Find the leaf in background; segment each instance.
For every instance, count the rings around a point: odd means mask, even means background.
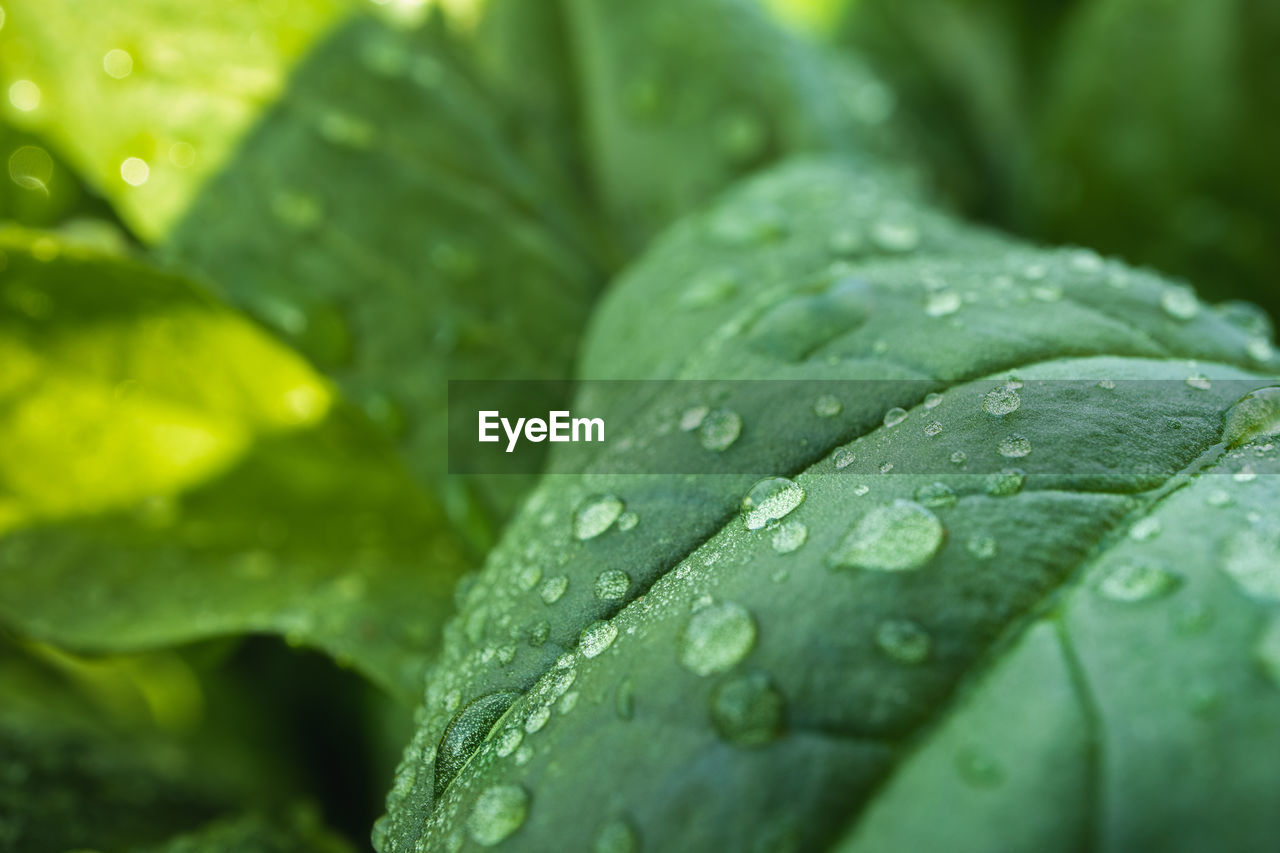
[[[1031,4],[992,0],[962,4],[925,0],[870,0],[852,7],[847,19],[850,39],[902,93],[905,110],[918,118],[935,172],[972,213],[1037,238],[1082,243],[1197,280],[1206,295],[1258,301],[1276,317],[1280,309],[1272,284],[1280,271],[1280,254],[1271,235],[1280,187],[1273,152],[1280,144],[1276,65],[1271,59],[1280,21],[1275,5],[1244,0],[1210,4],[1173,4],[1157,0],[1068,0]]]
[[[775,380],[772,398],[748,391],[716,402],[740,415],[741,431],[722,458],[792,480],[804,500],[786,516],[789,535],[747,528],[738,512],[757,475],[616,474],[611,471],[704,471],[713,452],[674,426],[695,402],[699,383],[667,383],[638,403],[591,384],[575,407],[601,414],[623,433],[582,475],[545,478],[466,593],[429,680],[422,719],[375,835],[386,852],[512,836],[513,846],[584,848],[620,839],[651,849],[815,849],[842,839],[854,849],[919,849],[945,826],[948,845],[973,837],[979,849],[1203,849],[1207,839],[1244,850],[1264,846],[1277,830],[1273,798],[1280,697],[1274,669],[1276,486],[1260,472],[1277,471],[1275,391],[1238,405],[1242,390],[1272,385],[1280,363],[1244,330],[1176,284],[1080,250],[1044,251],[960,225],[916,203],[891,182],[820,162],[798,162],[770,172],[675,226],[611,288],[592,324],[582,358],[583,377]],[[572,519],[607,494],[639,520],[580,536]],[[831,417],[820,417],[800,380],[860,380]],[[625,572],[625,595],[600,594],[603,575]],[[948,814],[920,822],[917,798]],[[1021,404],[983,403],[1002,388]]]
[[[404,473],[393,452],[358,417],[333,403],[331,389],[302,360],[185,281],[123,259],[69,246],[50,236],[8,235],[0,255],[0,349],[5,367],[0,393],[0,515],[6,534],[0,541],[0,617],[25,634],[70,648],[100,652],[148,648],[230,633],[264,630],[325,650],[393,690],[414,690],[439,625],[452,609],[452,587],[463,562],[439,511]]]
[[[255,817],[237,822],[240,831],[225,830],[216,837],[278,839],[275,849],[329,851],[348,849],[320,826],[313,812],[297,804],[271,758],[219,740],[211,730],[179,735],[132,721],[116,700],[141,687],[147,699],[173,700],[173,693],[187,691],[192,674],[172,653],[125,662],[72,662],[61,654],[54,668],[6,641],[0,643],[0,746],[0,851],[34,851],[91,848],[106,850],[136,849],[164,842],[158,850],[201,850],[168,838],[189,831],[226,812],[252,808]],[[288,835],[295,839],[292,845],[280,846]]]
[[[112,201],[123,220],[146,241],[158,240],[185,210],[201,184],[218,171],[262,110],[279,96],[293,63],[353,5],[347,0],[290,0],[280,3],[223,2],[194,4],[162,0],[135,0],[106,7],[82,0],[5,0],[5,20],[0,31],[0,79],[7,94],[4,116],[22,128],[39,131],[94,188]]]
[[[446,379],[565,379],[599,277],[577,202],[552,187],[515,154],[503,132],[500,109],[473,84],[436,28],[408,35],[362,19],[342,28],[298,68],[288,90],[248,138],[225,172],[208,185],[165,249],[206,276],[222,294],[294,343],[399,443],[413,473],[448,500],[451,516],[480,552],[491,538],[490,518],[507,513],[522,490],[516,477],[479,484],[479,499],[462,491],[478,486],[445,477]]]

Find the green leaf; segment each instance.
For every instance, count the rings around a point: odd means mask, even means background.
[[[490,540],[489,518],[505,514],[521,491],[512,479],[464,484],[445,476],[446,379],[565,378],[600,272],[576,202],[520,159],[504,133],[501,108],[488,98],[454,57],[449,39],[434,28],[406,35],[365,19],[342,27],[297,69],[289,88],[248,138],[225,172],[210,183],[164,248],[212,281],[217,291],[293,343],[398,443],[413,473],[446,501],[454,521],[480,550]]]
[[[0,405],[0,619],[29,636],[88,652],[143,649],[225,634],[264,630],[323,649],[393,690],[414,690],[442,619],[452,610],[452,585],[463,563],[438,506],[423,496],[386,444],[356,415],[334,400],[333,390],[299,358],[186,281],[130,261],[42,236],[7,233],[0,245],[0,350],[5,366]]]
[[[1245,850],[1265,845],[1278,829],[1272,799],[1280,685],[1275,678],[1276,488],[1276,391],[1241,403],[1242,391],[1274,385],[1275,355],[1259,361],[1249,333],[1172,282],[1081,250],[1043,250],[960,225],[916,202],[892,182],[819,161],[787,164],[739,187],[708,211],[684,218],[614,284],[593,321],[580,365],[585,379],[770,380],[771,395],[719,383],[725,399],[705,400],[706,383],[655,383],[651,394],[589,382],[574,407],[606,417],[617,437],[581,474],[546,477],[466,593],[427,686],[421,720],[376,835],[384,852],[506,837],[520,850],[638,842],[645,849],[915,849],[973,841],[974,849],[1203,849],[1209,842]],[[625,474],[618,471],[707,471],[712,453],[677,423],[696,404],[714,403],[739,415],[741,434],[719,456],[743,470],[790,478],[804,499],[784,516],[790,535],[745,523],[739,511],[758,474]],[[575,536],[573,518],[606,494],[639,522]],[[815,414],[812,387],[846,388],[836,416]],[[627,574],[624,598],[597,594],[603,571]],[[722,283],[694,299],[705,276]]]
[[[7,0],[0,38],[0,81],[8,94],[4,115],[22,128],[39,131],[84,178],[114,204],[122,219],[147,241],[157,240],[182,215],[202,183],[219,171],[262,110],[277,98],[295,61],[343,17],[349,0],[292,0],[286,8],[267,4],[231,2],[193,6],[171,0],[142,0],[114,6],[110,14],[100,14],[79,0]]]

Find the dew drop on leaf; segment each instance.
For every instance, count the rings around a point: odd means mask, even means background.
[[[1197,390],[1210,390],[1212,387],[1212,382],[1207,376],[1202,373],[1197,373],[1188,377],[1185,381],[1187,386]]]
[[[584,657],[589,659],[594,658],[609,648],[617,637],[618,629],[613,623],[605,621],[597,621],[582,630],[579,641],[579,647]]]
[[[494,785],[482,792],[477,799],[467,820],[467,828],[473,840],[482,847],[492,847],[507,839],[521,827],[527,817],[530,801],[529,793],[522,786],[511,784]]]
[[[924,406],[928,409],[933,409],[941,405],[944,399],[942,395],[937,393],[929,393],[924,400]]]
[[[1017,410],[1021,404],[1021,399],[1015,388],[1007,384],[991,390],[984,398],[982,405],[983,410],[994,416],[1001,417]]]
[[[926,436],[935,437],[943,432],[943,425],[938,421],[932,421],[925,426],[923,431]]]
[[[1251,442],[1259,438],[1280,434],[1280,387],[1274,386],[1254,391],[1244,396],[1231,407],[1226,416],[1223,439],[1228,448],[1234,448]]]
[[[833,465],[838,469],[846,468],[856,460],[855,454],[846,448],[839,448],[832,453]]]
[[[813,407],[814,413],[820,417],[833,417],[839,415],[843,408],[841,401],[836,397],[832,395],[822,395],[815,400]]]
[[[1161,296],[1161,306],[1168,315],[1178,320],[1184,321],[1192,319],[1200,312],[1200,303],[1192,289],[1185,287],[1173,286],[1165,289]]]
[[[805,495],[803,488],[790,479],[781,477],[764,478],[754,484],[743,499],[741,507],[745,525],[748,530],[758,530],[773,522],[785,517],[803,502]]]
[[[625,505],[621,499],[613,495],[591,495],[582,501],[574,511],[572,521],[572,530],[574,538],[583,541],[592,539],[602,534],[609,529],[623,512]]]
[[[951,463],[957,465],[962,465],[966,463],[968,457],[964,450],[957,450],[952,453],[949,458]]]
[[[516,726],[505,730],[496,738],[494,750],[499,757],[506,757],[512,754],[521,744],[524,735],[522,730]]]
[[[479,747],[495,724],[520,695],[514,692],[505,691],[487,694],[472,701],[456,713],[448,725],[439,743],[436,751],[434,788],[438,797]]]
[[[679,657],[682,666],[697,675],[704,676],[727,671],[743,660],[754,646],[757,631],[755,621],[751,614],[741,605],[727,601],[707,605],[694,611],[680,636]]]
[[[959,292],[952,290],[942,290],[928,295],[925,304],[925,312],[927,316],[934,317],[948,316],[958,311],[962,303],[962,299]]]
[[[636,527],[641,519],[635,511],[626,511],[619,516],[616,523],[616,529],[623,532],[628,531]]]
[[[1006,458],[1021,458],[1030,454],[1032,450],[1031,442],[1024,436],[1015,434],[1002,439],[997,446],[997,451]]]
[[[1001,471],[988,474],[984,480],[984,489],[987,494],[996,497],[1005,497],[1014,495],[1020,492],[1025,482],[1025,473],[1019,469],[1002,469]]]
[[[699,442],[704,449],[715,452],[723,452],[733,445],[741,433],[742,423],[740,416],[735,412],[725,409],[714,409],[707,413],[699,426]]]
[[[886,252],[899,253],[905,253],[913,250],[920,244],[920,232],[916,225],[908,221],[892,220],[885,220],[877,221],[873,226],[871,232],[871,240],[877,247]]]
[[[603,601],[617,601],[624,598],[631,582],[627,572],[615,569],[602,571],[597,577],[594,588],[596,597]]]
[[[864,247],[864,241],[862,236],[855,228],[845,227],[839,229],[832,234],[828,241],[828,250],[837,257],[851,257],[860,253]]]
[[[781,523],[773,530],[771,544],[774,551],[780,554],[793,553],[805,544],[808,534],[808,527],[803,523],[795,520]]]
[[[977,559],[988,560],[996,556],[998,549],[998,543],[995,538],[987,534],[975,534],[966,541],[966,550]]]
[[[1097,590],[1103,597],[1113,601],[1128,603],[1139,603],[1158,599],[1170,595],[1182,585],[1182,578],[1162,567],[1148,563],[1129,562],[1118,565],[1105,575],[1098,583]]]
[[[888,657],[896,662],[908,665],[918,665],[928,658],[932,645],[931,637],[920,625],[908,619],[889,619],[881,622],[876,628],[875,641],[878,648]]]
[[[887,411],[883,420],[883,425],[888,428],[896,426],[900,424],[907,419],[908,413],[905,409],[898,407],[894,407]]]
[[[710,697],[710,714],[713,725],[722,738],[731,743],[743,746],[756,746],[765,744],[777,738],[782,732],[784,717],[784,701],[782,695],[765,674],[756,672],[731,678],[716,686]]]
[[[929,508],[942,508],[954,506],[958,499],[956,492],[950,486],[940,482],[936,482],[922,485],[915,490],[914,497],[917,503]]]
[[[832,566],[884,571],[906,571],[919,569],[937,553],[943,542],[945,531],[940,521],[930,510],[914,502],[900,499],[891,504],[873,509],[858,520],[829,556]]]
[[[633,718],[635,709],[634,683],[629,677],[621,681],[616,689],[614,698],[615,710],[620,719],[629,720]]]
[[[1271,603],[1280,603],[1280,525],[1273,520],[1268,524],[1246,528],[1235,535],[1227,544],[1222,568],[1244,593],[1255,600]]]
[[[547,605],[552,605],[559,601],[565,592],[569,582],[568,576],[560,575],[549,578],[543,582],[539,592],[541,598]]]
[[[604,825],[600,830],[593,843],[593,853],[636,853],[639,849],[639,840],[638,833],[625,818],[614,818]]]

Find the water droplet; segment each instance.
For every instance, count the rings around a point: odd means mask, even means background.
[[[897,426],[907,419],[908,413],[904,408],[896,407],[888,410],[885,415],[883,421],[883,425],[887,428],[891,428]]]
[[[738,287],[737,276],[730,270],[713,270],[697,277],[682,294],[678,300],[681,306],[692,309],[701,309],[725,302],[736,293]]]
[[[1263,337],[1251,337],[1246,344],[1246,352],[1249,357],[1254,360],[1261,363],[1268,363],[1275,358],[1275,351],[1273,346],[1270,341]]]
[[[639,849],[639,838],[637,832],[626,819],[619,817],[611,820],[603,826],[593,842],[593,853],[636,853]]]
[[[962,450],[957,450],[952,453],[949,458],[951,463],[957,465],[964,465],[967,461],[967,454]]]
[[[828,242],[828,249],[834,255],[841,257],[851,257],[860,254],[864,247],[864,240],[862,236],[856,229],[849,227],[843,227],[833,233]]]
[[[1201,372],[1188,377],[1185,381],[1189,387],[1199,390],[1210,390],[1212,386],[1211,380]]]
[[[958,500],[956,492],[949,486],[940,482],[922,485],[916,489],[914,495],[915,501],[928,508],[942,508],[955,506]]]
[[[710,700],[710,712],[713,725],[722,738],[732,743],[743,746],[756,746],[765,744],[777,738],[782,733],[784,717],[784,701],[780,692],[763,673],[749,673],[721,682],[712,692]]]
[[[477,799],[468,818],[467,826],[472,839],[482,847],[492,847],[507,839],[521,827],[527,816],[530,800],[528,792],[519,785],[504,784],[493,786],[485,790]]]
[[[774,530],[772,535],[771,544],[774,551],[780,554],[792,553],[802,547],[807,540],[808,530],[807,526],[801,522],[792,520],[778,525]]]
[[[1234,497],[1228,492],[1221,489],[1217,489],[1207,494],[1206,503],[1210,506],[1216,508],[1228,507],[1234,505]]]
[[[727,671],[743,660],[754,646],[757,631],[754,619],[746,609],[738,604],[728,601],[706,605],[692,614],[680,637],[679,659],[684,667],[697,675],[704,676]]]
[[[803,361],[837,338],[850,334],[865,322],[871,311],[871,289],[867,282],[854,276],[826,273],[830,277],[819,282],[825,287],[818,292],[806,291],[789,295],[766,310],[753,322],[747,333],[746,342],[752,349],[765,355],[793,362]]]
[[[623,512],[625,505],[621,499],[611,494],[599,494],[589,496],[579,503],[573,514],[572,523],[573,538],[583,541],[598,537],[609,529]]]
[[[786,235],[788,229],[785,215],[781,210],[770,207],[761,207],[750,210],[746,210],[734,207],[723,210],[714,217],[711,223],[711,236],[722,244],[732,247],[743,247],[766,244],[780,239]]]
[[[822,395],[816,399],[813,406],[813,410],[816,415],[820,417],[833,417],[839,415],[843,408],[841,401],[836,397],[832,395]]]
[[[529,631],[528,641],[531,647],[537,648],[544,644],[549,637],[550,629],[550,623],[546,620],[540,620],[531,627]]]
[[[1098,583],[1097,590],[1104,597],[1113,601],[1129,603],[1136,603],[1154,600],[1169,595],[1181,586],[1182,578],[1166,569],[1149,563],[1137,563],[1127,562],[1116,566]]]
[[[1250,597],[1263,602],[1280,603],[1280,525],[1273,520],[1261,526],[1250,527],[1241,531],[1228,543],[1222,567],[1244,593]]]
[[[129,76],[133,70],[133,58],[128,52],[122,49],[116,48],[110,50],[104,55],[103,68],[106,74],[115,79],[123,79]]]
[[[637,526],[640,520],[639,515],[633,511],[626,511],[619,516],[616,523],[616,529],[623,532],[629,531]]]
[[[679,428],[683,431],[688,432],[698,428],[701,424],[709,412],[708,406],[697,406],[685,410],[682,414],[679,424]]]
[[[912,251],[919,245],[921,237],[918,227],[911,222],[895,220],[881,220],[874,224],[871,231],[872,242],[883,251],[895,253],[904,253]]]
[[[943,425],[937,421],[932,421],[926,425],[923,431],[926,436],[935,437],[943,432]]]
[[[957,769],[963,779],[971,785],[981,788],[992,788],[1002,784],[1004,777],[1003,770],[991,757],[971,748],[967,748],[960,751],[956,758]]]
[[[16,109],[25,112],[30,112],[35,110],[40,106],[42,95],[40,88],[33,82],[29,80],[17,80],[9,87],[8,94],[10,102]]]
[[[894,463],[885,461],[887,462],[882,463],[878,470],[882,474],[887,474],[891,472],[894,468]]]
[[[924,400],[924,406],[928,409],[933,409],[941,405],[944,399],[943,395],[936,393],[929,393]]]
[[[742,421],[738,413],[725,409],[715,409],[708,412],[699,427],[699,440],[704,449],[715,452],[723,452],[735,443],[742,430]]]
[[[135,187],[141,186],[149,180],[150,169],[147,162],[137,157],[129,157],[122,161],[120,168],[120,174],[125,183]]]
[[[984,480],[984,490],[989,496],[1002,497],[1011,496],[1020,492],[1025,482],[1025,473],[1019,469],[1002,469],[1001,471],[988,474]]]
[[[846,468],[856,460],[855,454],[846,448],[838,448],[833,452],[832,457],[834,466],[838,469]]]
[[[569,582],[568,576],[563,575],[548,578],[542,585],[540,591],[540,595],[542,599],[546,604],[551,605],[555,604],[562,597],[566,590]]]
[[[905,571],[918,569],[927,563],[941,547],[945,532],[942,524],[930,510],[916,503],[900,499],[891,504],[873,509],[862,517],[850,530],[829,557],[833,566],[883,571]]]
[[[584,656],[589,659],[594,658],[609,648],[617,637],[618,631],[616,626],[610,622],[598,621],[586,627],[581,633],[579,640],[579,648]]]
[[[1280,387],[1273,386],[1256,390],[1246,395],[1233,405],[1226,415],[1223,439],[1228,448],[1235,448],[1266,436],[1280,435]]]
[[[1015,388],[1007,384],[992,389],[984,398],[982,405],[983,410],[994,416],[1001,417],[1018,410],[1021,404],[1021,399]]]
[[[1001,440],[997,447],[998,453],[1007,458],[1021,458],[1030,454],[1032,450],[1031,442],[1024,436],[1017,434],[1013,434]]]
[[[996,557],[998,545],[996,538],[986,534],[975,534],[966,541],[966,550],[977,559],[986,560]]]
[[[741,506],[747,530],[757,530],[786,516],[802,503],[805,497],[805,491],[792,480],[781,477],[761,479],[752,487],[744,498]]]
[[[1200,304],[1193,290],[1187,287],[1171,286],[1163,291],[1161,297],[1161,305],[1167,314],[1176,319],[1184,321],[1194,318],[1200,312]]]
[[[549,705],[539,705],[530,710],[524,722],[524,729],[527,734],[535,734],[543,729],[549,721],[551,716],[551,710]]]
[[[878,648],[889,658],[902,664],[915,665],[922,663],[928,658],[932,644],[931,636],[919,625],[908,619],[889,619],[881,622],[876,628],[875,639]]]
[[[598,599],[605,601],[617,601],[624,598],[631,582],[627,573],[620,570],[614,569],[601,572],[597,577],[595,585],[595,594]]]
[[[517,584],[523,591],[529,591],[533,589],[542,578],[543,573],[541,567],[534,565],[529,565],[519,570],[516,576]]]
[[[505,730],[495,739],[495,753],[500,757],[506,757],[512,754],[520,745],[524,736],[523,731],[519,728],[513,727]]]
[[[1255,659],[1265,674],[1275,686],[1280,687],[1280,617],[1274,617],[1259,637],[1254,651]]]
[[[864,484],[859,484],[853,488],[853,494],[858,497],[864,496],[870,492],[870,487]]]
[[[615,693],[615,709],[619,719],[628,720],[633,718],[635,709],[634,684],[631,679],[627,678],[620,682]]]
[[[505,691],[487,694],[472,701],[455,714],[445,730],[436,751],[434,791],[437,799],[483,742],[495,724],[518,697],[518,693]]]
[[[1138,521],[1131,526],[1128,534],[1130,538],[1136,541],[1149,541],[1158,535],[1162,529],[1162,524],[1158,517],[1150,516]]]
[[[959,292],[952,290],[943,290],[929,294],[926,299],[925,306],[925,314],[931,317],[940,317],[954,314],[962,306],[962,298]]]

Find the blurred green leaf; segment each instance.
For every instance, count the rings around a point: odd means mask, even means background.
[[[1252,472],[1280,471],[1274,390],[1264,416],[1238,428],[1242,390],[1270,385],[1280,362],[1246,330],[1167,280],[1079,250],[1040,250],[962,225],[921,205],[891,181],[824,162],[799,162],[769,172],[673,227],[607,292],[585,341],[583,377],[778,380],[708,401],[700,383],[662,383],[640,401],[630,386],[589,385],[576,403],[622,430],[585,473],[545,478],[468,589],[428,682],[422,716],[377,835],[386,853],[511,836],[512,847],[585,849],[618,837],[655,849],[820,849],[842,838],[856,851],[973,844],[973,849],[1146,849],[1261,848],[1278,829],[1272,796],[1280,685],[1270,676],[1278,488]],[[749,529],[738,513],[758,474],[620,474],[613,471],[705,471],[708,457],[790,479],[803,498],[781,528]],[[690,408],[713,403],[739,415],[741,434],[718,455],[676,425]],[[639,520],[582,536],[573,519],[605,496]],[[854,381],[834,416],[818,416],[807,380]],[[605,574],[625,572],[625,596],[599,594]],[[710,276],[728,284],[692,302],[690,284]],[[983,400],[1002,389],[1021,404],[1001,409]]]
[[[81,650],[108,651],[148,648],[225,634],[264,630],[323,649],[393,690],[412,691],[446,613],[463,560],[440,512],[405,474],[391,449],[357,416],[333,402],[331,390],[302,360],[185,281],[127,260],[67,245],[50,236],[10,235],[3,241],[5,270],[0,278],[0,348],[6,368],[0,393],[0,509],[6,534],[0,541],[0,617],[29,636]]]
[[[298,68],[288,90],[254,130],[225,172],[209,184],[164,249],[208,278],[219,292],[275,330],[331,376],[401,448],[412,472],[447,501],[451,516],[481,553],[492,537],[492,518],[504,516],[524,490],[516,477],[464,483],[446,476],[447,379],[565,379],[600,273],[582,204],[517,156],[503,129],[501,107],[486,96],[452,52],[452,40],[435,26],[407,35],[366,19],[345,26]]]
[[[263,109],[277,98],[295,61],[342,17],[351,0],[290,0],[286,3],[222,2],[196,5],[168,0],[135,0],[103,6],[82,0],[5,0],[5,21],[0,31],[0,83],[7,94],[3,115],[21,128],[39,131],[97,190],[113,202],[121,216],[144,240],[155,241],[182,215],[201,184],[218,171]]]

